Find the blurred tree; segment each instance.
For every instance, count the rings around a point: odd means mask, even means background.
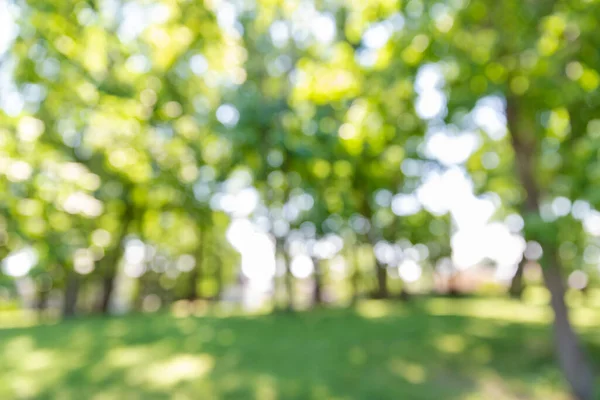
[[[583,155],[581,145],[589,134],[581,117],[595,108],[598,101],[597,88],[599,83],[597,54],[591,55],[591,46],[597,41],[590,23],[599,10],[592,5],[567,2],[526,3],[514,1],[495,3],[481,1],[468,4],[435,5],[408,10],[416,18],[406,25],[415,35],[411,46],[400,53],[406,63],[420,63],[428,59],[445,67],[445,89],[448,100],[446,121],[456,121],[485,96],[499,96],[506,107],[503,113],[509,135],[497,139],[511,144],[516,172],[520,185],[520,208],[525,221],[525,238],[540,243],[544,249],[543,276],[551,295],[551,302],[555,315],[554,324],[558,358],[566,377],[578,399],[592,399],[594,375],[570,323],[564,298],[565,289],[561,273],[563,263],[558,253],[560,245],[559,226],[561,219],[542,214],[544,203],[560,197],[567,199],[589,198],[589,169],[578,161]]]
[[[452,167],[468,171],[476,193],[495,193],[502,203],[499,214],[518,211],[523,219],[525,240],[543,247],[543,277],[551,294],[558,359],[575,395],[582,400],[593,398],[593,375],[568,317],[562,273],[580,268],[597,229],[584,220],[600,206],[596,186],[600,179],[598,155],[600,62],[596,24],[600,11],[593,1],[491,2],[485,0],[440,2],[380,0],[365,2],[289,2],[97,1],[19,0],[19,33],[1,66],[22,103],[2,107],[11,111],[0,117],[0,190],[9,195],[0,198],[0,257],[31,249],[40,260],[28,275],[35,278],[39,307],[46,303],[50,288],[62,289],[65,317],[85,308],[84,295],[99,286],[96,309],[108,313],[121,274],[136,278],[139,304],[154,290],[166,299],[220,297],[224,282],[236,263],[224,237],[231,217],[259,221],[274,240],[275,256],[285,264],[283,275],[288,308],[293,308],[295,288],[292,266],[296,236],[313,262],[313,300],[317,305],[326,299],[327,261],[345,245],[353,299],[375,287],[375,297],[389,297],[388,272],[404,261],[444,263],[449,254],[454,216],[426,208],[417,191],[433,172]],[[443,157],[430,150],[436,138],[456,139],[467,135],[471,148]],[[243,189],[255,204],[233,207]],[[520,263],[511,292],[519,294],[523,267]],[[128,248],[143,249],[132,256]]]

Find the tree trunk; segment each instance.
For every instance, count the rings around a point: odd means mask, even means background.
[[[114,274],[109,276],[105,276],[102,280],[102,285],[101,296],[99,306],[99,311],[104,314],[108,314],[109,310],[111,296],[114,289]]]
[[[284,249],[282,253],[285,261],[285,274],[284,278],[285,282],[285,288],[287,299],[286,311],[293,311],[294,309],[295,296],[294,295],[294,277],[291,270],[291,265],[290,258],[288,254]]]
[[[107,255],[103,261],[104,267],[103,272],[101,296],[100,300],[97,306],[97,310],[103,314],[108,314],[110,302],[115,285],[115,281],[117,273],[117,264],[122,257],[124,252],[124,240],[129,231],[129,227],[134,217],[134,210],[133,206],[127,198],[126,203],[126,208],[123,216],[123,220],[120,231],[118,233],[117,240],[112,250]]]
[[[348,253],[349,260],[349,264],[351,265],[352,270],[350,274],[350,278],[352,291],[352,299],[351,297],[352,304],[356,304],[358,300],[360,293],[359,283],[360,279],[359,259],[357,254],[358,252],[358,247],[355,249],[350,249]]]
[[[188,291],[187,300],[191,301],[195,301],[199,298],[200,292],[198,289],[198,283],[200,279],[199,277],[200,273],[198,267],[197,269],[197,265],[190,273],[189,278],[189,287]]]
[[[198,299],[202,296],[201,289],[199,289],[199,285],[201,284],[203,276],[203,269],[204,253],[205,241],[204,228],[201,224],[198,230],[198,237],[199,241],[196,254],[195,261],[195,265],[190,273],[189,282],[190,286],[188,294],[188,300],[193,301]]]
[[[35,306],[37,310],[41,313],[46,310],[47,306],[48,294],[48,292],[44,290],[38,290],[36,296],[36,304]]]
[[[221,301],[223,292],[223,267],[220,256],[217,251],[217,254],[214,254],[214,260],[215,270],[214,270],[217,289],[215,299],[217,302]]]
[[[134,309],[137,311],[143,311],[143,302],[145,295],[149,292],[147,287],[148,285],[148,271],[147,271],[139,277],[137,281],[137,290],[134,299]]]
[[[592,400],[594,389],[594,377],[591,365],[588,361],[570,322],[564,298],[565,294],[565,289],[560,272],[560,263],[555,251],[551,246],[545,246],[544,250],[547,263],[542,267],[542,272],[545,283],[551,295],[551,304],[554,314],[554,320],[553,324],[554,332],[555,350],[561,369],[575,396],[580,400]],[[529,214],[538,214],[540,196],[534,173],[534,164],[536,148],[535,130],[532,121],[522,118],[516,99],[508,97],[506,115],[515,155],[516,166],[520,180],[526,192],[526,198],[524,204],[524,211]]]
[[[38,284],[38,287],[36,291],[36,296],[35,307],[37,311],[38,318],[40,321],[44,319],[45,314],[48,304],[48,290],[45,289],[42,284]]]
[[[517,270],[514,276],[511,281],[511,284],[509,289],[509,293],[510,297],[514,298],[519,299],[521,298],[524,290],[524,285],[523,278],[524,268],[527,262],[525,258],[518,264]]]
[[[317,306],[318,305],[322,304],[323,300],[322,285],[322,272],[320,266],[320,261],[313,257],[314,271],[314,278],[313,301],[313,305]]]
[[[376,298],[381,299],[386,299],[389,297],[389,293],[387,285],[387,271],[385,267],[376,262],[375,267],[376,268],[377,286]]]
[[[287,260],[285,260],[285,251],[284,240],[280,237],[275,237],[275,250],[276,272],[273,278],[273,291],[272,298],[274,306],[274,310],[277,311],[285,310],[289,305],[287,302],[287,294],[286,285],[287,275],[286,277],[287,269]],[[280,262],[283,262],[284,271],[281,275],[279,270]]]
[[[406,301],[410,300],[411,296],[411,295],[405,288],[403,282],[403,286],[402,288],[399,296],[400,300],[405,301]]]
[[[77,275],[72,271],[68,271],[67,273],[65,285],[64,298],[62,314],[64,318],[74,317],[76,313],[77,300],[79,289],[79,279]]]
[[[560,272],[560,264],[556,254],[552,253],[548,258],[548,264],[542,269],[544,281],[551,294],[551,303],[554,314],[554,321],[553,325],[555,338],[555,346],[561,368],[575,395],[580,400],[592,400],[594,395],[594,375],[589,361],[586,356],[572,327],[564,297],[565,293],[565,287]]]

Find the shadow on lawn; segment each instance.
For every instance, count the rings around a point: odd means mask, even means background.
[[[549,327],[542,325],[529,325],[457,315],[431,315],[421,301],[408,305],[371,302],[354,310],[323,310],[307,313],[253,317],[196,317],[178,318],[168,315],[136,315],[120,318],[93,318],[25,329],[0,330],[0,398],[133,399],[171,398],[178,399],[422,399],[561,399],[561,380],[553,361]],[[596,346],[593,354],[600,355]]]

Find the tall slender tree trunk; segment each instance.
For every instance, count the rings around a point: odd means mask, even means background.
[[[102,278],[102,284],[101,297],[99,305],[99,311],[104,314],[108,314],[109,310],[110,302],[111,297],[114,290],[114,286],[115,276],[112,274],[108,274]]]
[[[318,305],[322,304],[323,300],[322,273],[320,262],[321,261],[313,257],[312,261],[314,265],[314,278],[313,285],[314,283],[313,292],[313,305],[317,306]]]
[[[102,261],[104,265],[103,270],[101,297],[96,309],[103,314],[108,314],[109,310],[110,302],[115,285],[115,281],[117,273],[117,264],[122,257],[124,252],[124,241],[134,217],[134,208],[129,199],[126,199],[126,207],[123,216],[123,221],[117,235],[117,239],[113,248]]]
[[[193,301],[199,299],[202,295],[201,289],[199,289],[203,278],[205,242],[205,228],[201,223],[198,228],[198,237],[199,241],[196,253],[195,261],[195,265],[190,274],[189,282],[190,286],[188,294],[188,300]]]
[[[139,277],[137,281],[137,290],[134,299],[134,309],[138,311],[143,311],[143,301],[145,296],[148,291],[147,287],[148,283],[148,273],[147,271]]]
[[[67,273],[65,285],[64,297],[62,313],[63,317],[66,318],[74,317],[76,313],[77,300],[78,296],[79,288],[79,279],[77,275],[74,271],[69,270]]]
[[[38,317],[39,320],[43,320],[48,304],[48,290],[45,289],[41,283],[38,283],[36,291],[35,307],[37,311]]]
[[[569,312],[564,299],[565,287],[560,271],[560,262],[556,253],[552,250],[547,259],[547,264],[543,269],[543,276],[545,283],[551,294],[551,303],[554,314],[554,334],[555,346],[561,368],[575,395],[580,400],[592,400],[594,396],[594,374],[591,366],[573,328],[569,318]]]
[[[349,265],[351,269],[350,276],[350,281],[352,293],[351,302],[353,305],[357,302],[360,295],[359,280],[360,282],[360,270],[358,254],[358,247],[352,249],[352,248],[348,251]]]
[[[284,280],[286,296],[287,301],[286,308],[287,311],[293,311],[294,309],[295,298],[294,293],[294,277],[291,270],[291,261],[289,255],[283,247],[282,253],[285,264]]]
[[[286,281],[285,270],[284,268],[283,274],[280,275],[279,270],[280,261],[284,259],[285,250],[284,249],[284,242],[283,238],[279,237],[275,237],[275,252],[276,268],[276,272],[273,278],[273,293],[272,298],[274,305],[274,310],[278,311],[286,308],[286,299],[287,295],[286,290]],[[286,268],[285,261],[283,261],[285,269]]]
[[[374,262],[375,275],[377,286],[374,297],[381,299],[387,299],[389,296],[387,281],[387,272],[384,266],[381,265],[374,254],[374,248],[380,238],[375,232],[375,228],[371,226],[365,238],[372,246],[372,254]],[[362,213],[364,217],[368,219],[369,223],[373,224],[373,213],[368,200],[365,197],[363,200]]]
[[[36,293],[36,300],[35,307],[38,311],[38,312],[42,313],[46,310],[48,302],[48,292],[42,289],[38,289]]]
[[[214,256],[214,266],[215,264],[214,274],[217,288],[215,298],[216,301],[221,301],[223,293],[223,281],[224,283],[223,275],[224,271],[223,270],[223,265],[218,250]]]
[[[150,273],[151,265],[154,261],[154,255],[150,252],[150,248],[146,247],[145,251],[144,270],[142,274],[137,278],[137,290],[135,291],[135,295],[133,299],[133,306],[134,310],[139,311],[143,311],[143,301],[147,293],[150,293],[149,287],[150,281]]]
[[[387,280],[387,271],[385,267],[378,262],[376,262],[376,268],[377,288],[376,297],[380,299],[388,299],[389,295]]]
[[[560,271],[560,262],[555,249],[550,246],[545,246],[543,250],[546,254],[542,272],[545,283],[551,295],[551,304],[554,314],[553,328],[554,332],[555,350],[561,369],[575,396],[580,400],[592,400],[594,395],[594,377],[591,365],[584,352],[570,322],[568,309],[565,303],[565,288]],[[536,148],[535,127],[532,121],[521,115],[521,111],[516,99],[508,97],[506,114],[514,151],[516,166],[520,180],[526,192],[527,197],[524,204],[525,212],[529,214],[539,214],[540,195],[534,173],[534,165]]]
[[[524,268],[527,262],[524,257],[519,263],[515,274],[511,281],[509,290],[509,294],[512,298],[516,298],[521,299],[524,289],[524,284],[523,280]]]

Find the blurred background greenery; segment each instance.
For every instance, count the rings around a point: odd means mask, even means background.
[[[600,37],[597,33],[600,6],[596,0],[493,1],[487,0],[205,0],[0,0],[0,398],[466,399],[595,399],[598,380],[592,365],[600,355],[600,210]]]

